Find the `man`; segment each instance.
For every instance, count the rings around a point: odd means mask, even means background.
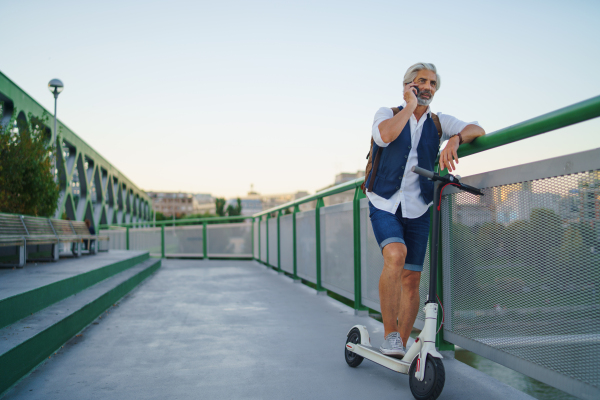
[[[429,63],[417,63],[409,68],[404,77],[404,102],[396,114],[390,108],[380,108],[375,115],[372,131],[374,142],[372,152],[373,156],[381,148],[377,170],[374,164],[366,182],[372,228],[384,258],[384,265],[379,284],[380,301],[384,328],[384,341],[379,350],[384,354],[401,357],[405,355],[407,342],[419,309],[419,283],[428,241],[430,215],[429,210],[433,197],[433,182],[419,176],[410,170],[415,165],[432,171],[442,141],[449,140],[440,155],[440,170],[447,168],[452,173],[458,163],[457,150],[460,143],[468,143],[486,132],[475,122],[466,123],[446,114],[437,113],[442,133],[441,140],[429,106],[440,85],[440,78],[434,65]],[[370,181],[376,170],[374,182]]]

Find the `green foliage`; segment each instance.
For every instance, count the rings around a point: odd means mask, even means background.
[[[530,217],[530,240],[527,244],[530,249],[535,248],[538,257],[533,257],[528,261],[532,268],[536,268],[541,275],[542,279],[547,279],[551,269],[550,263],[555,250],[561,245],[561,239],[563,235],[562,223],[559,216],[552,210],[541,208],[537,208],[532,210]]]
[[[240,216],[242,211],[242,207],[241,200],[240,198],[237,198],[237,204],[234,206],[230,204],[227,208],[227,212],[228,216]],[[239,219],[234,220],[229,221],[233,223],[243,222],[243,219]]]
[[[507,226],[504,232],[503,244],[508,257],[511,260],[519,260],[526,256],[530,252],[529,246],[531,229],[529,221],[521,220],[517,220]]]
[[[44,114],[41,118],[29,114],[27,118],[17,118],[17,110],[15,109],[13,116],[7,126],[0,126],[0,212],[49,217],[53,215],[57,207],[60,191],[59,186],[52,173],[52,161],[56,156],[56,150],[47,139],[49,135],[48,123],[48,115]]]
[[[162,212],[156,212],[155,215],[155,219],[156,221],[160,221],[168,219]]]
[[[478,289],[476,282],[476,268],[477,252],[475,235],[468,226],[454,222],[452,229],[452,257],[455,265],[459,266],[454,273],[460,278],[456,280],[458,290],[462,292],[472,292]]]
[[[227,210],[227,215],[230,216],[240,216],[241,214],[242,208],[241,199],[239,198],[237,198],[237,205],[235,206],[231,205],[228,205]]]
[[[225,216],[225,208],[224,210],[225,204],[226,202],[224,198],[216,198],[215,201],[216,208],[216,212],[217,216]]]
[[[486,222],[477,230],[477,247],[479,259],[482,261],[492,259],[497,257],[501,249],[501,240],[505,235],[505,226],[496,222]]]

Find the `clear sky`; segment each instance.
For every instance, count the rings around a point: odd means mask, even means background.
[[[252,184],[260,193],[312,192],[333,182],[335,173],[364,169],[373,116],[379,107],[400,105],[402,98],[402,78],[408,66],[419,61],[435,63],[441,76],[441,86],[432,104],[432,110],[448,113],[466,121],[478,120],[488,133],[600,94],[600,1],[348,1],[128,1],[0,1],[0,18],[2,26],[0,70],[47,108],[53,110],[53,99],[46,86],[51,78],[61,78],[66,88],[59,98],[59,118],[142,189],[199,192],[228,197],[246,194]],[[465,175],[578,151],[600,147],[600,121],[595,120],[461,160],[458,174]]]

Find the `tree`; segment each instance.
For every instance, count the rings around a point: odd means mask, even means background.
[[[227,212],[228,216],[240,216],[241,214],[242,207],[240,198],[237,198],[237,204],[238,205],[234,206],[230,204],[227,208]]]
[[[556,250],[559,249],[563,235],[563,230],[560,217],[552,210],[543,208],[536,208],[531,211],[529,222],[530,232],[526,246],[528,246],[527,259],[529,266],[535,269],[543,281],[549,282],[555,267],[551,264],[555,259]]]
[[[224,198],[216,198],[215,200],[216,212],[217,216],[221,216],[219,217],[225,216],[225,208],[224,210],[225,204],[226,202]]]
[[[156,221],[162,221],[170,218],[165,217],[165,215],[161,212],[157,212],[159,211],[155,212],[155,217]]]
[[[53,160],[56,156],[56,150],[48,139],[50,131],[47,127],[48,116],[46,112],[41,118],[34,116],[30,113],[26,119],[23,113],[17,114],[16,108],[10,121],[6,126],[0,126],[0,212],[49,217],[53,215],[58,205],[60,190],[52,172]],[[0,104],[0,110],[4,106]]]

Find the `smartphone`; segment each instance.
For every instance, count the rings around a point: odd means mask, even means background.
[[[415,86],[413,87],[412,88],[416,90],[416,95],[418,98],[418,96],[420,92],[419,88]],[[408,83],[407,85],[411,84],[412,83]]]

